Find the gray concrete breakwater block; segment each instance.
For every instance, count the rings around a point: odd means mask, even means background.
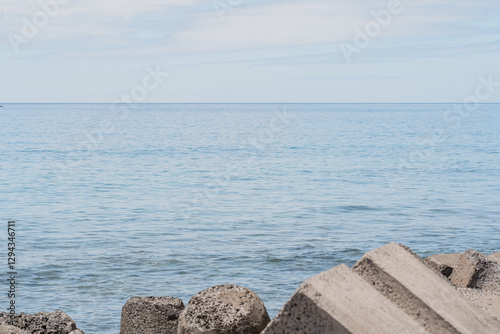
[[[422,262],[402,247],[394,243],[391,243],[367,254],[352,268],[381,293],[421,324],[431,333],[500,333],[500,324],[470,302],[454,287],[444,277],[437,275]]]
[[[432,256],[424,261],[406,246],[391,243],[364,255],[352,269],[342,265],[308,279],[298,289],[272,322],[266,328],[262,334],[325,333],[345,334],[370,333],[492,334],[500,334],[500,324],[497,320],[500,294],[496,290],[495,282],[499,281],[496,253],[487,257],[471,250],[461,254],[447,254]],[[457,289],[446,276],[460,275],[465,285],[476,289],[465,288]]]
[[[478,289],[462,288],[457,289],[473,303],[489,315],[494,318],[498,321],[500,321],[500,293],[496,292],[484,291]]]
[[[492,317],[498,320],[500,319],[500,253],[497,252],[487,256],[474,250],[467,250],[467,252],[455,254],[440,254],[427,257],[425,261],[430,267],[437,270],[447,277],[450,281],[465,297],[482,310]]]
[[[440,254],[427,257],[424,260],[425,263],[446,277],[449,278],[458,264],[462,255],[461,253],[455,253],[451,254]]]
[[[453,285],[459,288],[471,288],[494,292],[500,292],[500,257],[496,257],[498,253],[494,253],[488,256],[473,250],[467,250],[466,252],[454,254],[443,254],[433,255],[425,258],[425,263],[448,278]]]
[[[474,250],[468,250],[461,255],[458,263],[454,269],[452,274],[449,278],[450,280],[455,286],[463,288],[474,288],[489,291],[495,291],[500,292],[500,261],[492,257],[487,256]]]
[[[324,272],[309,279],[304,282],[285,305],[274,320],[264,329],[263,334],[285,334],[333,333],[337,334],[372,333],[396,334],[406,333],[411,334],[428,332],[412,318],[383,296],[361,277],[343,264],[328,271]]]
[[[184,308],[184,304],[179,298],[167,297],[131,297],[125,304],[122,309],[121,323],[120,328],[120,334],[177,334],[178,320],[179,315]]]

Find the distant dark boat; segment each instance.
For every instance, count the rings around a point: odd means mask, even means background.
[[[0,108],[3,108],[5,106],[0,105]]]

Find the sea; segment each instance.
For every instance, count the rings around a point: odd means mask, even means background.
[[[250,288],[262,298],[272,318],[305,279],[343,263],[351,266],[366,252],[390,242],[404,243],[421,256],[464,251],[472,248],[487,254],[500,250],[500,104],[415,104],[5,104],[0,110],[0,213],[3,266],[1,270],[0,307],[5,311],[8,306],[8,220],[15,220],[16,313],[62,310],[68,314],[85,333],[119,333],[121,307],[132,296],[169,296],[181,298],[186,305],[196,293],[218,284],[236,284]]]

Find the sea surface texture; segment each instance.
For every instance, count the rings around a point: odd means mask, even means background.
[[[405,243],[422,256],[438,253],[461,252],[471,247],[485,253],[500,251],[500,105],[467,106],[447,104],[157,104],[130,105],[94,104],[6,104],[0,111],[0,219],[4,225],[1,248],[7,258],[7,220],[16,220],[17,311],[27,313],[62,310],[69,314],[86,333],[118,333],[122,305],[132,296],[175,296],[187,303],[190,297],[209,286],[231,283],[251,288],[263,299],[272,318],[304,279],[342,263],[353,264],[366,252],[392,241]],[[2,280],[1,309],[7,309],[7,279]],[[5,261],[3,278],[9,271]]]

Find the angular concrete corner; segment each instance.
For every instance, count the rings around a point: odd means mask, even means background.
[[[261,334],[290,334],[327,333],[342,334],[373,333],[395,334],[408,333],[428,333],[422,326],[392,303],[354,272],[343,264],[328,271],[324,272],[305,281],[294,294],[275,318]]]
[[[465,299],[463,295],[452,286],[444,277],[437,275],[420,260],[404,248],[394,242],[366,254],[352,269],[356,272],[388,299],[425,328],[428,332],[437,334],[446,333],[454,334],[461,333],[500,333],[500,324],[481,310]]]
[[[489,257],[498,261],[500,261],[500,252],[497,252],[493,253],[490,255],[489,256]]]
[[[424,262],[432,268],[439,272],[446,277],[450,277],[453,272],[454,268],[458,266],[462,254],[458,253],[452,254],[442,254],[434,255],[424,258]]]
[[[500,292],[500,283],[498,279],[500,271],[500,262],[493,258],[485,255],[474,250],[468,250],[461,255],[460,260],[449,279],[455,286],[463,288],[478,288],[483,290]]]
[[[486,256],[485,255],[472,250],[468,250],[463,254],[461,254],[459,261],[453,273],[450,277],[450,280],[455,286],[463,288],[469,288],[473,287],[474,280],[473,278],[476,271],[481,270],[482,264]]]

